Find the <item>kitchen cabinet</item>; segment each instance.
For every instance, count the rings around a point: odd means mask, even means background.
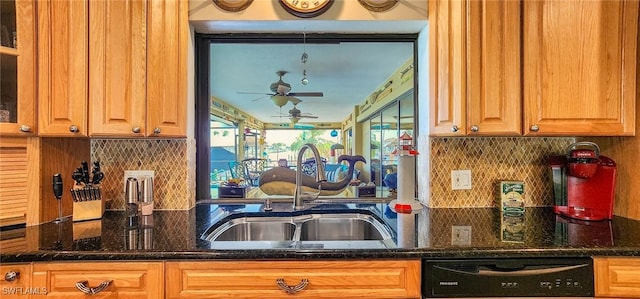
[[[39,7],[39,22],[40,34],[44,40],[40,47],[39,61],[43,68],[40,74],[40,136],[141,137],[149,136],[176,137],[186,137],[186,67],[188,38],[187,1],[180,0],[116,1],[70,1],[44,1]]]
[[[0,59],[0,111],[0,136],[33,136],[37,130],[35,109],[36,105],[36,90],[34,82],[36,81],[36,59],[35,38],[36,34],[35,1],[31,0],[13,0],[11,1],[0,1]]]
[[[44,0],[38,2],[38,107],[39,123],[38,136],[73,136],[88,137],[88,119],[87,115],[88,99],[88,28],[89,20],[88,9],[89,1],[59,0]]]
[[[91,89],[90,100],[90,135],[95,136],[139,137],[145,136],[186,137],[186,99],[188,27],[188,2],[183,0],[149,0],[147,1],[113,1],[91,2],[89,10],[92,21],[89,32],[90,42],[90,83]]]
[[[87,294],[98,296],[102,298],[164,298],[164,269],[163,262],[147,262],[142,261],[138,262],[38,262],[33,264],[32,282],[31,287],[48,290],[46,294],[34,295],[30,298],[62,298],[66,299],[77,298],[87,298]]]
[[[520,11],[521,3],[517,1],[429,1],[429,19],[436,22],[431,22],[430,47],[431,112],[430,119],[432,136],[499,135],[521,135],[521,114]]]
[[[292,295],[301,298],[420,298],[420,282],[421,260],[414,260],[324,261],[309,261],[170,261],[166,262],[167,281],[166,298],[271,298]],[[286,293],[283,289],[291,288],[291,294]]]
[[[521,135],[534,136],[630,135],[635,133],[635,108],[638,1],[430,1],[429,17],[430,21],[430,136],[517,136]]]
[[[147,20],[148,24],[147,77],[147,135],[166,137],[186,137],[187,115],[187,65],[189,37],[188,18],[188,0],[149,0]]]
[[[550,1],[524,1],[523,30],[524,68],[524,125],[525,135],[569,135],[580,136],[635,135],[636,73],[639,1]]]
[[[640,297],[640,258],[632,257],[594,257],[595,287],[595,294],[597,298],[636,298]]]
[[[16,264],[4,263],[0,265],[0,272],[2,276],[0,280],[0,287],[2,290],[2,299],[30,298],[30,294],[42,290],[31,288],[30,284],[31,280],[31,263],[20,263]]]
[[[31,198],[38,198],[39,172],[39,152],[37,149],[37,137],[8,137],[4,136],[0,145],[0,226],[7,226],[27,223],[32,225],[39,223],[39,202],[36,200],[28,200]]]

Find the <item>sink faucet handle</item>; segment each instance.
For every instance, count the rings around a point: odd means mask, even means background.
[[[273,209],[271,204],[271,200],[270,198],[266,198],[265,201],[263,210],[266,211],[272,211]]]

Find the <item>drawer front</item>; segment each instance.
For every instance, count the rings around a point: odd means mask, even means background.
[[[594,258],[595,284],[595,293],[597,297],[637,298],[640,298],[640,258],[614,258],[616,257],[606,258]]]
[[[267,261],[233,262],[229,261],[167,262],[167,298],[284,298],[293,295],[299,298],[420,298],[420,261],[382,260],[374,261]],[[291,295],[282,289],[300,287],[304,279],[308,280],[308,285]],[[281,287],[277,284],[281,279]]]
[[[0,267],[0,272],[2,276],[0,280],[0,287],[2,290],[0,294],[0,298],[6,299],[21,298],[23,299],[30,298],[30,294],[47,291],[43,289],[32,288],[30,284],[31,278],[31,264],[2,264]]]
[[[164,298],[164,279],[163,262],[60,262],[58,263],[34,263],[33,268],[32,285],[37,288],[47,288],[47,295],[31,297],[34,298],[87,298],[91,296],[99,298]],[[88,295],[79,290],[76,284],[85,280],[85,290],[92,290],[98,293],[92,295]],[[112,282],[100,291],[100,285],[108,280]]]

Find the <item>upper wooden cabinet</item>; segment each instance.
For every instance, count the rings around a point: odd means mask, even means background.
[[[466,91],[466,73],[467,69],[465,47],[466,8],[463,1],[429,0],[429,62],[430,72],[429,76],[430,84],[430,135],[444,136],[449,135],[463,135],[466,127]]]
[[[146,126],[145,121],[146,77],[146,51],[147,31],[146,20],[147,14],[146,1],[134,0],[125,1],[92,1],[89,8],[91,21],[89,28],[90,49],[89,53],[90,89],[89,100],[91,104],[89,109],[90,131],[92,136],[109,135],[134,136],[144,136]]]
[[[89,33],[90,39],[90,136],[103,136],[134,137],[143,136],[182,137],[186,136],[186,99],[188,24],[188,2],[184,0],[151,0],[145,1],[132,0],[128,1],[105,1],[91,2],[90,9],[91,24]]]
[[[521,115],[522,111],[521,96],[522,83],[521,78],[521,50],[520,41],[521,3],[517,1],[468,1],[467,45],[466,49],[468,65],[467,70],[467,124],[464,129],[466,134],[477,135],[518,135],[522,134],[521,125]]]
[[[173,137],[186,137],[187,113],[187,64],[189,35],[188,20],[188,0],[149,0],[148,11],[148,21],[147,76],[147,134],[152,136]]]
[[[521,3],[517,1],[429,1],[430,36],[431,124],[431,135],[444,136],[487,135],[521,135],[521,86],[520,13]]]
[[[182,0],[65,1],[55,0],[39,5],[40,21],[39,27],[45,39],[40,48],[40,61],[44,68],[40,73],[40,112],[41,136],[143,137],[147,136],[186,137],[186,70],[188,34],[188,1]]]
[[[88,26],[89,22],[88,7],[89,1],[74,1],[44,0],[38,2],[38,108],[39,122],[38,135],[43,136],[88,136],[87,123],[88,91]]]
[[[430,1],[429,15],[430,23],[430,89],[431,95],[430,136],[451,136],[480,135],[501,136],[538,135],[543,136],[631,135],[635,133],[636,71],[638,25],[638,1]]]
[[[36,77],[35,10],[35,2],[31,0],[13,0],[9,1],[0,1],[0,102],[0,136],[32,136],[37,130],[36,116],[35,112],[36,104]]]
[[[525,135],[559,135],[635,135],[636,70],[638,27],[638,1],[524,1],[524,98],[525,110],[524,119]]]

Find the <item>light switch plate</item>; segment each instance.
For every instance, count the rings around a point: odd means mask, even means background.
[[[154,170],[125,170],[124,173],[123,193],[126,192],[126,182],[129,177],[133,177],[137,179],[139,183],[144,178],[145,178],[149,177],[154,178]]]
[[[471,181],[471,170],[452,170],[451,174],[451,178],[452,190],[470,190],[472,186]]]
[[[471,226],[452,226],[452,230],[451,245],[460,246],[467,246],[471,245]]]

